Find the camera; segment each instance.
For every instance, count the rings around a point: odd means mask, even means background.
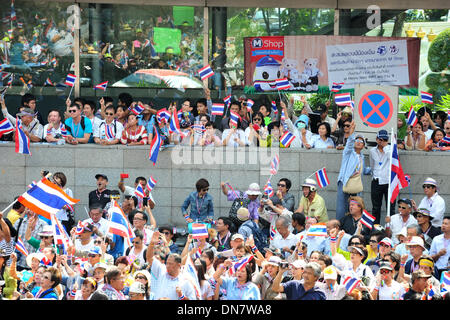
[[[289,263],[286,261],[282,261],[280,264],[280,268],[285,269],[287,269],[289,267]]]
[[[144,207],[148,205],[148,200],[149,198],[148,197],[144,197],[143,200],[143,205]]]

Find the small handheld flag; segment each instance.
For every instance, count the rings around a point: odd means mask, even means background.
[[[29,253],[24,244],[22,240],[19,235],[16,243],[15,248],[18,252],[22,253],[24,256],[28,256]]]
[[[264,193],[265,193],[269,196],[267,197],[272,197],[274,195],[274,191],[272,186],[270,182],[270,179],[264,187]]]
[[[326,225],[323,223],[319,223],[311,225],[307,232],[307,236],[327,236],[327,232]]]
[[[360,280],[353,278],[349,276],[348,276],[344,279],[343,284],[350,295],[354,289],[360,284]]]
[[[139,198],[143,198],[145,197],[145,193],[143,189],[141,184],[138,184],[136,188],[134,194],[135,192],[135,195]]]
[[[270,230],[270,240],[273,241],[275,236],[276,236],[277,233],[276,228],[275,226],[272,226]]]
[[[360,222],[368,228],[371,229],[373,228],[374,221],[375,223],[376,218],[369,213],[365,210],[364,210],[360,221],[362,221]]]
[[[417,117],[415,112],[413,106],[411,106],[408,114],[407,123],[408,126],[412,126],[414,127],[418,122],[418,117]]]
[[[157,180],[155,180],[151,175],[147,182],[146,189],[150,192],[152,191],[155,186],[157,182]]]
[[[226,96],[223,100],[227,106],[228,105],[231,103],[231,95]]]
[[[4,120],[0,121],[0,137],[4,134],[6,134],[14,131],[14,127],[11,123],[6,117]]]
[[[394,134],[391,134],[391,148],[392,152],[391,157],[391,173],[389,190],[390,194],[390,202],[393,203],[398,195],[400,190],[400,189],[404,188],[408,186],[399,158],[397,147],[397,141],[394,137]]]
[[[281,136],[280,141],[282,144],[282,145],[286,147],[286,148],[290,146],[290,145],[295,139],[295,137],[291,132],[287,131]]]
[[[325,167],[315,172],[316,180],[320,188],[323,188],[330,184],[326,171]]]
[[[44,84],[44,86],[49,85],[50,86],[54,86],[53,82],[48,78],[47,78]]]
[[[427,92],[423,91],[421,91],[421,97],[422,103],[433,104],[433,95]]]
[[[162,142],[161,136],[160,135],[156,127],[154,125],[154,130],[153,130],[155,133],[152,140],[150,148],[149,156],[149,160],[153,162],[153,165],[157,164],[156,163],[159,152]]]
[[[131,112],[137,116],[138,115],[144,111],[144,106],[141,104],[139,103],[135,105],[134,108],[131,109]]]
[[[331,92],[339,92],[339,91],[342,87],[344,84],[344,82],[340,82],[340,83],[333,82],[332,85]]]
[[[68,74],[66,78],[65,83],[68,87],[69,86],[73,87],[77,78],[77,76],[72,74]]]
[[[340,106],[349,105],[350,105],[351,101],[351,96],[349,92],[348,93],[336,94],[335,95],[335,103]]]
[[[253,259],[253,255],[249,255],[249,256],[244,257],[236,262],[233,263],[229,270],[229,274],[232,275],[236,273],[238,271],[244,269],[247,264]]]
[[[272,111],[273,109],[274,114],[278,114],[278,111],[277,106],[275,101],[271,101]]]
[[[197,239],[208,238],[209,237],[207,228],[206,224],[199,223],[196,223],[192,224],[192,237],[193,239]]]
[[[275,156],[272,160],[270,164],[270,171],[271,175],[276,175],[279,168],[280,160],[279,162],[279,157],[280,156],[276,155]]]
[[[254,101],[250,99],[248,99],[246,103],[248,113],[249,112],[253,111],[252,110],[252,106],[254,105]]]
[[[232,111],[230,111],[230,121],[232,125],[236,127],[238,126],[238,122],[240,118],[239,114]]]
[[[16,153],[27,154],[31,156],[30,144],[30,140],[26,134],[24,133],[22,125],[21,120],[17,119],[16,122],[15,143],[15,151]]]
[[[202,68],[198,70],[198,72],[202,81],[214,75],[214,73],[210,66],[211,65],[207,65]]]
[[[277,79],[275,80],[276,84],[278,90],[286,90],[290,88],[290,84],[287,78],[283,78],[281,79]]]
[[[218,103],[213,103],[211,113],[213,115],[222,116],[224,112],[224,104]]]
[[[106,82],[103,82],[94,86],[94,89],[99,89],[105,91],[106,91],[108,83],[108,81],[104,81]]]

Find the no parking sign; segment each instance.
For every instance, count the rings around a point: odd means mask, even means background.
[[[354,114],[356,126],[356,131],[363,134],[370,141],[375,141],[377,132],[382,129],[386,129],[389,133],[392,127],[396,132],[397,124],[398,100],[398,87],[394,86],[355,85],[355,107]]]

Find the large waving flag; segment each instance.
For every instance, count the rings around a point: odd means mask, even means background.
[[[332,85],[331,92],[339,92],[342,87],[344,84],[344,82],[340,82],[340,83],[333,82]]]
[[[23,130],[22,123],[20,122],[22,121],[17,118],[16,122],[15,143],[15,151],[16,153],[27,154],[32,155],[30,148],[30,140]]]
[[[307,232],[307,236],[322,236],[326,237],[327,235],[326,223],[318,223],[316,224],[311,225]]]
[[[21,236],[19,236],[16,243],[15,248],[16,250],[25,256],[28,256],[29,253],[25,246],[25,245],[20,237]]]
[[[65,83],[68,87],[69,86],[73,87],[77,78],[77,76],[72,74],[68,74],[66,78]]]
[[[155,180],[151,175],[147,182],[146,189],[150,192],[152,191],[155,186],[157,182],[157,180]]]
[[[373,227],[373,225],[376,219],[375,217],[365,210],[363,210],[363,214],[360,220],[362,224],[366,226],[367,228],[372,229]]]
[[[342,284],[344,285],[348,293],[351,294],[354,289],[360,284],[360,280],[353,278],[349,276],[347,276],[344,280]]]
[[[281,144],[285,147],[289,147],[291,143],[295,140],[295,136],[291,133],[292,132],[286,131],[282,136],[280,139]]]
[[[154,125],[154,130],[153,130],[155,133],[152,140],[150,148],[149,156],[149,160],[153,162],[153,165],[157,164],[156,163],[159,152],[162,142],[162,140],[158,131],[156,127]]]
[[[218,103],[213,103],[211,111],[212,116],[213,115],[222,116],[224,112],[224,104]]]
[[[349,93],[335,94],[335,103],[340,106],[349,105],[350,105],[352,100],[351,98],[351,94],[348,92]]]
[[[106,91],[108,83],[108,81],[104,81],[106,82],[103,82],[94,86],[94,89],[97,89],[95,90],[99,89],[105,91]]]
[[[18,201],[40,216],[39,217],[49,224],[51,223],[51,214],[55,214],[67,204],[73,205],[81,200],[69,197],[61,188],[44,177],[34,186],[19,197]]]
[[[0,121],[0,139],[4,133],[5,134],[6,134],[14,131],[14,127],[11,123],[6,117],[4,120]]]
[[[54,240],[55,244],[58,245],[62,245],[63,247],[63,251],[64,255],[68,253],[69,246],[73,246],[73,244],[71,240],[66,231],[54,214],[51,214],[51,222],[53,230]]]
[[[404,188],[408,186],[408,182],[406,181],[405,177],[399,158],[397,147],[397,141],[396,136],[394,139],[394,134],[392,130],[391,137],[392,158],[391,163],[392,163],[391,167],[390,188],[389,186],[390,194],[390,202],[393,204],[399,193],[400,189]]]
[[[236,262],[233,263],[229,270],[229,274],[232,275],[236,273],[238,271],[244,269],[247,264],[253,259],[253,255],[249,255],[245,257],[244,257]]]
[[[176,108],[175,107],[172,116],[170,120],[169,127],[169,133],[176,133],[182,135],[182,133],[180,127],[178,116]]]
[[[186,262],[183,267],[183,269],[181,273],[181,277],[188,281],[193,285],[196,296],[199,301],[201,298],[201,288],[198,279],[197,271],[193,262],[189,254],[186,261]]]
[[[198,70],[198,72],[202,81],[214,75],[214,73],[210,66],[211,65],[207,65],[202,68]]]
[[[433,95],[427,92],[423,91],[421,91],[421,97],[422,103],[433,104]]]
[[[279,157],[280,156],[276,155],[275,156],[272,160],[270,164],[270,172],[272,175],[276,175],[278,171],[280,162]]]
[[[135,236],[132,226],[129,222],[127,217],[122,210],[115,200],[112,200],[112,205],[108,211],[109,215],[109,227],[108,232],[125,238],[130,248],[132,244],[131,241]]]
[[[209,237],[208,233],[207,226],[206,224],[199,223],[195,223],[193,224],[192,225],[192,237],[193,239],[197,239],[208,238]]]
[[[326,171],[325,167],[315,172],[315,174],[316,180],[320,188],[323,188],[330,184]]]
[[[418,122],[418,117],[417,117],[415,112],[413,106],[411,106],[408,114],[407,123],[408,126],[415,126]]]

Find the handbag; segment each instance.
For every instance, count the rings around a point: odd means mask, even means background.
[[[360,172],[358,172],[358,173],[352,176],[347,182],[345,186],[343,186],[343,192],[349,194],[356,194],[362,191],[363,191],[363,186]]]

